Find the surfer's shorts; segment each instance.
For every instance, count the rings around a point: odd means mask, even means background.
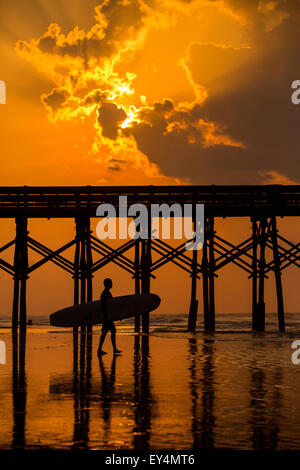
[[[110,331],[111,333],[116,332],[116,328],[114,322],[110,320],[105,320],[103,323],[102,328],[102,332],[106,332]]]

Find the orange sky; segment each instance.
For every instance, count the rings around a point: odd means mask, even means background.
[[[298,151],[300,140],[298,126],[300,109],[290,103],[290,84],[300,76],[297,58],[300,27],[300,8],[297,0],[218,0],[108,0],[102,1],[54,0],[0,0],[0,78],[7,84],[7,104],[0,106],[1,145],[2,151],[0,185],[16,185],[197,184],[296,183],[300,181]],[[68,238],[73,230],[72,224],[60,229],[62,238]],[[248,310],[248,299],[238,301],[235,310]],[[56,245],[53,229],[48,232],[50,246]],[[40,224],[34,228],[37,238],[43,236],[43,228]],[[172,273],[175,285],[182,285],[183,280]],[[177,303],[169,301],[170,309],[177,309]],[[5,240],[10,237],[5,228],[2,235]],[[178,307],[180,311],[186,306],[183,300]],[[49,275],[55,287],[55,274]],[[60,290],[60,300],[62,304],[64,290]],[[186,286],[189,291],[189,280],[184,277]],[[36,314],[40,308],[36,304],[33,309]],[[290,307],[297,310],[297,301]],[[229,305],[221,309],[229,312]],[[240,228],[240,238],[245,231]],[[245,233],[251,228],[248,223]],[[7,300],[4,309],[9,309]]]
[[[2,74],[7,84],[7,105],[0,113],[5,122],[4,151],[6,156],[2,173],[2,184],[122,184],[125,180],[131,184],[189,182],[190,177],[169,175],[141,149],[131,131],[143,132],[142,125],[151,126],[151,120],[164,119],[163,110],[156,110],[156,104],[168,99],[172,106],[167,115],[170,135],[181,129],[186,132],[186,142],[204,138],[210,146],[215,142],[240,145],[224,132],[216,130],[213,122],[199,118],[191,125],[187,122],[192,107],[204,99],[205,91],[193,83],[186,65],[189,48],[193,41],[221,41],[224,20],[231,31],[226,39],[236,47],[242,42],[241,24],[220,8],[205,5],[185,7],[179,2],[161,2],[159,10],[151,8],[142,2],[105,2],[94,11],[93,7],[97,2],[76,2],[60,2],[61,6],[53,9],[53,1],[38,1],[34,10],[24,2],[14,2],[2,6],[5,28],[2,32],[1,51],[4,66]],[[207,78],[213,74],[214,64],[208,64]],[[199,30],[199,19],[205,27]],[[180,118],[179,113],[187,114]],[[20,152],[20,139],[23,144]]]
[[[289,129],[297,111],[290,103],[290,80],[297,78],[295,66],[291,61],[291,47],[299,25],[295,2],[269,1],[247,1],[165,0],[158,2],[153,0],[75,1],[34,0],[29,3],[21,0],[2,1],[1,6],[1,78],[7,83],[7,105],[1,108],[2,150],[5,156],[2,161],[1,184],[121,184],[125,181],[130,184],[211,183],[246,183],[298,181],[291,164],[295,156],[290,152],[289,161],[284,162],[278,153],[290,142],[294,128],[287,134],[284,129],[285,119],[274,116],[274,108],[282,108],[282,114],[288,113]],[[273,147],[268,137],[277,128],[282,129]],[[263,120],[264,129],[253,127],[254,119]],[[277,66],[277,77],[271,75],[273,66]],[[262,97],[263,86],[271,96]],[[278,96],[278,86],[287,103]],[[265,137],[264,148],[260,138],[263,131]],[[244,102],[239,104],[238,99],[243,92]],[[281,62],[289,60],[289,69]],[[285,40],[288,29],[291,39]],[[288,50],[290,57],[285,59]]]

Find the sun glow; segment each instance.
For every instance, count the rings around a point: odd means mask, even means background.
[[[134,94],[134,90],[130,88],[130,87],[126,85],[121,85],[123,86],[118,86],[118,91],[120,96],[121,96],[125,94],[126,95],[130,95]]]
[[[134,105],[130,105],[127,111],[125,110],[128,117],[124,120],[120,126],[123,129],[128,128],[134,123],[140,123],[141,121],[138,117],[138,111],[139,111]]]
[[[71,131],[72,123],[79,132],[70,138],[73,146],[81,150],[83,158],[93,158],[101,168],[101,182],[122,181],[122,175],[129,174],[133,181],[150,178],[173,184],[178,184],[176,159],[170,159],[170,163],[164,162],[169,167],[170,175],[164,174],[159,165],[152,163],[167,153],[161,149],[174,145],[174,152],[180,151],[184,148],[193,154],[199,148],[199,154],[227,147],[245,149],[241,139],[234,138],[225,125],[204,117],[202,109],[209,96],[209,88],[215,73],[209,61],[212,51],[217,59],[227,53],[219,69],[224,70],[224,60],[231,60],[229,65],[234,62],[234,55],[245,52],[234,47],[221,47],[222,39],[218,37],[217,43],[212,46],[209,30],[198,35],[199,25],[195,23],[192,6],[183,5],[187,16],[182,17],[182,6],[179,0],[175,1],[164,0],[150,7],[148,0],[105,0],[95,8],[94,22],[84,26],[67,26],[57,18],[43,29],[44,33],[27,40],[19,39],[14,46],[18,56],[30,62],[42,76],[48,80],[39,97],[46,110],[48,119],[58,129],[67,129]],[[225,17],[231,26],[233,20],[229,14],[219,12],[216,21],[217,27]],[[203,61],[200,78],[195,74],[194,62],[199,57]],[[183,21],[185,33],[178,42],[178,30],[177,21]],[[182,182],[187,183],[190,179],[183,177]],[[197,7],[205,13],[205,6]]]

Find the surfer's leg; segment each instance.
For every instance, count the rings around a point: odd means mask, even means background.
[[[99,355],[106,354],[102,349],[105,338],[109,329],[105,326],[102,327],[102,332],[100,338],[97,354]]]
[[[113,348],[114,353],[121,353],[122,351],[118,349],[117,350],[116,343],[116,328],[114,324],[113,322],[110,328],[111,334],[111,340]]]

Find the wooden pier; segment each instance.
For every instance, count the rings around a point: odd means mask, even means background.
[[[0,257],[0,269],[11,275],[14,281],[12,321],[13,331],[26,331],[27,316],[26,311],[26,285],[31,273],[48,262],[52,262],[69,273],[74,278],[74,305],[92,300],[92,281],[94,273],[109,263],[113,263],[129,273],[134,280],[136,293],[150,292],[151,279],[156,271],[167,263],[172,263],[187,273],[191,278],[191,296],[187,327],[192,331],[196,330],[198,304],[197,286],[200,278],[202,282],[204,329],[208,332],[215,331],[215,278],[219,270],[229,264],[234,264],[247,273],[252,283],[252,330],[265,331],[265,280],[270,273],[274,272],[278,311],[278,327],[280,332],[285,330],[283,294],[281,272],[292,264],[300,268],[300,243],[294,244],[279,234],[276,223],[278,217],[300,216],[300,186],[272,185],[256,186],[112,186],[96,187],[92,186],[74,187],[0,187],[0,218],[15,219],[16,229],[15,238],[0,248],[1,253],[14,245],[14,260],[12,265]],[[162,239],[126,240],[116,250],[94,236],[90,228],[90,219],[96,217],[96,208],[103,203],[111,203],[119,216],[119,196],[127,196],[129,205],[139,203],[149,207],[154,204],[204,204],[205,216],[203,250],[193,251],[191,257],[187,254],[184,242],[175,248]],[[55,251],[30,236],[27,225],[30,218],[69,218],[75,220],[75,237]],[[249,219],[249,237],[238,245],[219,237],[215,229],[215,221],[217,217],[225,218],[244,217]],[[135,331],[149,332],[149,315],[142,315],[142,321],[136,318]],[[32,250],[42,256],[41,260],[29,266],[28,250]],[[63,254],[72,245],[75,249],[74,261],[70,261]],[[266,250],[271,250],[272,258],[267,262]],[[152,253],[158,254],[158,259],[152,260]],[[101,258],[93,262],[93,254]],[[151,232],[151,219],[148,225]]]

